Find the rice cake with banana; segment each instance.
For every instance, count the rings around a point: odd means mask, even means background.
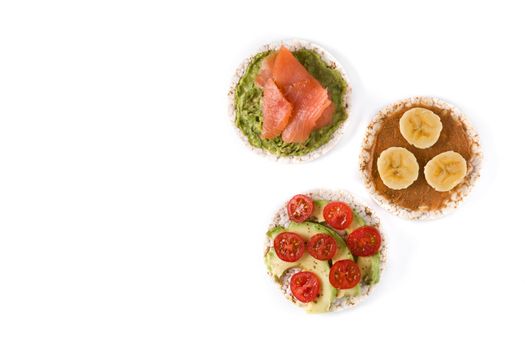
[[[425,97],[414,97],[399,101],[387,106],[377,113],[368,126],[360,156],[360,171],[367,188],[378,204],[395,214],[408,219],[416,220],[437,218],[456,208],[470,191],[475,182],[479,178],[482,154],[478,135],[465,116],[455,107],[437,98]]]

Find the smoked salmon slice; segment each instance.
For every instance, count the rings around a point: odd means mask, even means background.
[[[292,105],[283,95],[280,90],[272,79],[267,79],[264,85],[263,94],[263,123],[262,138],[270,139],[280,135],[288,124],[293,109]]]
[[[271,78],[272,78],[272,71],[276,56],[277,56],[277,52],[274,52],[270,54],[262,61],[258,74],[256,78],[256,82],[260,87],[264,87],[267,80]]]
[[[329,106],[324,110],[320,117],[317,121],[314,130],[317,130],[332,123],[332,119],[333,115],[335,112],[335,106],[333,102],[331,102]]]
[[[323,112],[331,103],[328,97],[327,91],[316,81],[310,79],[301,81],[290,86],[285,91],[285,97],[292,103],[293,107],[292,118],[290,122],[286,127],[281,135],[284,142],[291,143],[300,143],[306,141],[315,127],[318,119],[320,118]]]
[[[282,46],[279,51],[274,60],[272,71],[272,75],[277,85],[281,87],[293,85],[294,84],[306,80],[312,80],[316,82],[318,86],[322,88],[321,84],[314,78],[286,47]]]
[[[292,104],[294,108],[290,123],[283,132],[282,137],[283,141],[289,143],[298,143],[306,141],[316,126],[317,121],[321,116],[323,112],[330,104],[327,91],[306,69],[287,48],[281,47],[273,65],[272,75],[277,85],[285,91],[285,96]]]
[[[262,63],[255,82],[263,88],[263,138],[271,138],[281,135],[284,142],[289,143],[300,143],[305,142],[313,131],[331,123],[335,107],[329,98],[327,90],[321,85],[295,57],[286,47],[282,46],[277,53],[270,54]]]

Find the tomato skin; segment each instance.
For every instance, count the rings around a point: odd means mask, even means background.
[[[370,256],[376,254],[379,250],[382,242],[381,236],[378,230],[371,226],[362,226],[351,232],[347,237],[347,245],[351,252],[355,256]]]
[[[321,283],[318,277],[314,273],[307,271],[302,271],[295,274],[291,277],[290,283],[290,287],[291,291],[295,298],[296,298],[302,302],[307,303],[313,301],[318,297]]]
[[[359,266],[353,261],[349,259],[344,260],[340,260],[335,263],[330,270],[329,279],[330,283],[337,289],[349,289],[355,287],[359,283],[361,278],[361,274]]]
[[[310,197],[300,194],[293,196],[290,200],[287,205],[287,210],[290,220],[299,223],[303,222],[309,218],[312,214],[314,209],[314,205],[313,201]]]
[[[282,260],[288,262],[294,262],[299,260],[303,256],[305,248],[305,242],[302,237],[295,233],[291,232],[282,232],[275,237],[274,242],[274,249],[278,257]]]
[[[327,260],[332,259],[336,252],[337,248],[337,244],[334,238],[328,234],[318,233],[310,238],[307,244],[307,250],[310,255],[319,260]]]
[[[353,218],[353,214],[352,210],[349,205],[343,202],[339,202],[335,201],[327,204],[323,210],[323,216],[325,220],[328,224],[334,228],[339,230],[343,230],[347,228],[351,225]]]

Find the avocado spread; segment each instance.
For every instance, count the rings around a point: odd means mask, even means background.
[[[347,89],[347,85],[341,74],[336,68],[325,63],[316,52],[306,49],[300,49],[292,53],[303,65],[328,91],[330,97],[336,107],[331,124],[312,132],[307,140],[303,143],[285,143],[280,136],[270,139],[261,138],[263,120],[262,109],[262,89],[256,85],[255,80],[263,61],[272,51],[261,52],[253,57],[244,74],[239,81],[235,91],[235,124],[245,135],[252,146],[266,150],[278,156],[298,156],[305,155],[317,149],[329,141],[334,133],[348,117],[346,110],[345,94]]]

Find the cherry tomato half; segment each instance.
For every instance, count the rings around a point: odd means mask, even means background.
[[[359,282],[361,278],[361,275],[359,267],[355,262],[349,259],[344,260],[340,260],[335,263],[330,270],[329,279],[330,283],[336,288],[341,289],[349,289],[355,287]]]
[[[352,210],[349,205],[343,202],[332,202],[327,204],[323,210],[323,216],[325,220],[328,224],[334,228],[339,230],[343,230],[347,228],[351,225],[353,218],[353,214]]]
[[[290,220],[299,223],[304,221],[310,217],[313,213],[314,205],[313,201],[310,197],[303,195],[300,194],[296,195],[288,202],[287,209]]]
[[[281,260],[288,262],[294,262],[298,260],[303,256],[305,248],[305,242],[302,237],[295,233],[289,232],[282,232],[275,237],[274,242],[274,248],[277,255]]]
[[[355,256],[370,256],[375,254],[378,252],[381,245],[381,236],[377,229],[373,227],[369,226],[362,226],[351,232],[347,237],[347,245],[351,252]]]
[[[291,291],[294,296],[300,301],[305,303],[313,301],[318,297],[321,283],[318,277],[314,273],[307,271],[303,271],[295,274],[291,277],[290,284]]]
[[[335,255],[337,248],[337,244],[334,238],[327,234],[320,233],[311,237],[307,244],[307,251],[315,258],[319,260],[327,260],[331,259]]]

